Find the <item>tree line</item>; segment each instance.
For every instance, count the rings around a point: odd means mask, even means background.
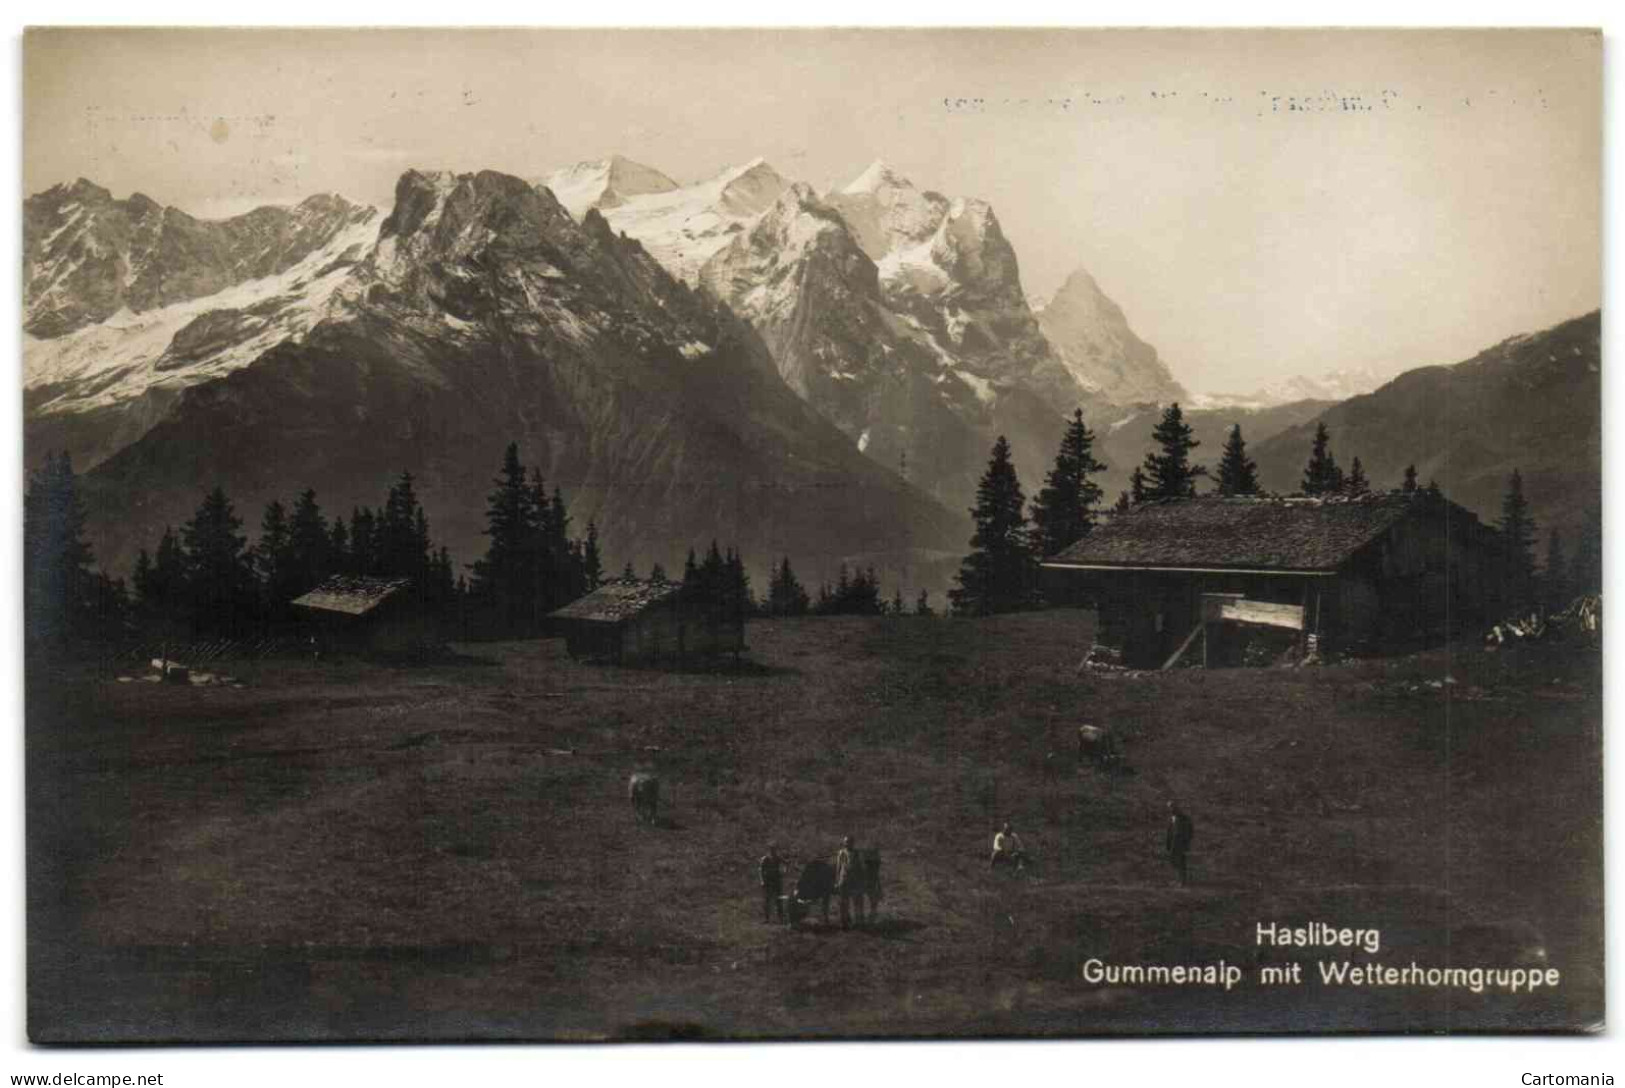
[[[1041,606],[1040,563],[1087,536],[1100,521],[1102,490],[1092,478],[1107,468],[1093,454],[1094,437],[1078,409],[1067,425],[1054,464],[1029,508],[1005,436],[996,438],[970,514],[976,527],[949,598],[954,614],[984,615]],[[1196,498],[1198,480],[1212,476],[1217,496],[1261,495],[1256,463],[1248,455],[1239,423],[1231,427],[1215,474],[1191,459],[1199,445],[1177,402],[1167,406],[1151,433],[1152,446],[1112,508],[1118,514],[1144,502]],[[1536,575],[1534,553],[1536,529],[1522,494],[1521,475],[1514,469],[1498,524],[1511,558],[1510,586],[1514,603],[1545,602],[1556,608],[1581,588],[1601,586],[1600,509],[1588,514],[1587,528],[1572,558],[1566,554],[1560,532],[1550,535],[1544,574]],[[1345,473],[1331,450],[1329,432],[1323,420],[1317,426],[1302,476],[1301,493],[1311,496],[1362,496],[1373,490],[1360,458],[1356,456]],[[1443,497],[1435,481],[1419,489],[1415,464],[1406,467],[1400,490]]]

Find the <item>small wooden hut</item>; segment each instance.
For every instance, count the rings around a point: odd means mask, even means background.
[[[1042,563],[1050,598],[1098,608],[1099,628],[1095,641],[1132,668],[1162,667],[1187,650],[1202,654],[1209,664],[1236,664],[1248,628],[1292,631],[1303,643],[1374,650],[1413,644],[1418,637],[1441,637],[1500,614],[1504,605],[1506,560],[1500,534],[1465,509],[1435,494],[1394,492],[1356,496],[1314,497],[1299,496],[1205,497],[1144,503],[1112,516],[1087,537]]]
[[[744,649],[744,617],[725,614],[705,602],[691,600],[679,582],[616,578],[548,616],[554,630],[565,637],[568,653],[573,657],[601,658],[619,663],[679,662],[694,657],[726,652],[739,653]]]
[[[416,652],[432,642],[432,627],[412,591],[411,579],[334,575],[292,602],[310,636],[325,651],[382,654],[398,654]]]

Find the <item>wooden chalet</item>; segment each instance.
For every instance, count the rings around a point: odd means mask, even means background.
[[[1505,556],[1500,534],[1465,509],[1435,494],[1392,492],[1359,496],[1209,497],[1148,502],[1112,516],[1087,537],[1042,563],[1050,598],[1098,608],[1097,648],[1132,668],[1166,667],[1186,652],[1198,653],[1210,665],[1239,664],[1249,630],[1276,629],[1295,633],[1301,649],[1322,646],[1376,651],[1448,634],[1500,614],[1505,597]]]
[[[291,602],[311,636],[323,650],[360,653],[399,654],[417,651],[432,641],[432,629],[413,592],[411,579],[336,575]]]
[[[598,658],[621,663],[646,663],[684,660],[692,657],[725,652],[738,653],[744,649],[744,617],[719,615],[716,609],[688,599],[680,582],[616,578],[548,616],[554,630],[565,637],[570,656]]]

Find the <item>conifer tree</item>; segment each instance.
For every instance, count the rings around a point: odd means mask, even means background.
[[[928,617],[936,614],[929,602],[929,591],[925,589],[921,589],[915,603],[915,615]]]
[[[1569,566],[1568,590],[1571,595],[1594,594],[1601,591],[1604,571],[1602,540],[1601,506],[1592,505],[1588,507],[1576,540]]]
[[[1417,490],[1417,472],[1414,463],[1408,465],[1404,471],[1404,476],[1402,486],[1403,493],[1412,494]]]
[[[274,619],[286,618],[289,603],[304,590],[296,588],[298,580],[293,565],[291,528],[285,508],[279,500],[274,500],[267,505],[263,514],[260,535],[251,557],[263,595],[262,609],[266,615]]]
[[[330,530],[328,547],[329,569],[331,573],[353,574],[357,573],[354,567],[354,558],[351,548],[348,529],[342,517],[335,517]]]
[[[903,615],[905,610],[905,606],[900,584],[895,589],[893,598],[890,607],[890,614],[897,616]]]
[[[650,580],[656,582],[665,582],[669,580],[662,564],[656,562],[651,569]]]
[[[1159,448],[1145,457],[1141,487],[1146,500],[1194,498],[1196,479],[1207,474],[1204,466],[1191,464],[1190,454],[1200,443],[1194,439],[1192,429],[1185,421],[1179,404],[1175,401],[1166,408],[1151,437]]]
[[[775,616],[790,616],[803,615],[808,611],[810,602],[807,593],[794,573],[788,556],[784,556],[775,570],[769,585],[767,608],[769,614]]]
[[[369,507],[352,508],[350,550],[352,558],[353,573],[359,576],[373,576],[380,573],[377,527],[376,517]]]
[[[1217,490],[1219,495],[1228,496],[1254,495],[1259,492],[1256,463],[1247,456],[1245,443],[1239,424],[1233,424],[1223,448],[1218,471]]]
[[[1037,565],[1028,542],[1024,497],[1011,458],[1008,442],[1001,434],[992,448],[988,468],[978,486],[976,506],[970,510],[976,528],[970,542],[972,551],[962,561],[955,588],[949,594],[953,609],[958,614],[982,615],[1028,608],[1036,603]]]
[[[633,562],[629,559],[625,565],[621,575],[621,579],[627,581],[638,581]]]
[[[1120,491],[1119,496],[1111,511],[1115,514],[1120,514],[1125,512],[1131,508],[1131,501],[1129,491]]]
[[[37,646],[56,644],[72,634],[83,633],[95,610],[96,579],[91,571],[94,556],[84,534],[85,515],[77,491],[76,479],[69,454],[65,451],[58,456],[48,455],[41,469],[31,476],[24,498],[24,611],[26,640]]]
[[[186,585],[190,617],[195,628],[209,632],[241,633],[251,625],[257,610],[258,588],[245,536],[240,533],[242,522],[222,488],[217,486],[207,494],[191,520],[182,527],[181,535],[186,565]]]
[[[1369,494],[1370,490],[1369,482],[1364,471],[1360,458],[1356,456],[1353,460],[1349,474],[1343,484],[1342,490],[1347,494],[1355,496]]]
[[[316,491],[306,488],[296,501],[290,522],[290,579],[296,595],[306,592],[320,583],[334,570],[332,537],[316,499]]]
[[[1322,420],[1317,426],[1310,457],[1304,469],[1301,488],[1304,495],[1316,496],[1336,493],[1341,487],[1343,477],[1329,448],[1329,431]]]
[[[188,604],[185,584],[186,572],[186,560],[173,528],[166,526],[158,544],[154,560],[143,570],[139,562],[134,577],[134,583],[141,611],[147,619],[169,626],[177,625],[185,619]]]
[[[1519,607],[1529,604],[1533,599],[1533,585],[1535,564],[1534,549],[1536,537],[1536,526],[1523,493],[1523,485],[1520,471],[1514,467],[1503,498],[1501,515],[1497,526],[1502,534],[1508,562],[1508,583],[1509,603]]]
[[[741,623],[755,612],[756,604],[748,575],[740,555],[735,549],[729,548],[726,559],[724,589],[725,615],[730,622]]]
[[[534,622],[538,592],[535,553],[539,522],[535,496],[527,483],[527,473],[519,458],[518,443],[510,442],[504,453],[503,463],[487,497],[487,526],[483,532],[488,540],[486,554],[472,566],[471,593],[503,631],[519,631]],[[359,543],[359,526],[355,531]]]
[[[1094,437],[1085,424],[1082,412],[1078,408],[1068,424],[1053,466],[1032,506],[1033,538],[1039,557],[1056,554],[1087,535],[1095,523],[1095,509],[1104,493],[1091,477],[1107,468],[1093,456]]]
[[[1130,478],[1129,500],[1132,505],[1138,505],[1146,501],[1148,492],[1145,474],[1141,467],[1136,466]]]

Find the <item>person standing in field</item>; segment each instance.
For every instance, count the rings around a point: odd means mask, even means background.
[[[851,927],[851,902],[856,899],[859,925],[863,924],[863,874],[853,837],[845,836],[835,858],[835,889],[839,898],[839,915],[843,929]]]
[[[759,882],[763,898],[763,910],[764,922],[772,922],[775,908],[780,923],[785,922],[782,884],[783,876],[783,863],[776,850],[776,844],[770,843],[765,854],[759,859],[758,866]]]
[[[1004,864],[1012,865],[1019,873],[1024,867],[1024,851],[1020,838],[1014,831],[1010,821],[1005,821],[994,837],[990,865],[990,870]]]
[[[1168,806],[1169,817],[1165,834],[1165,848],[1168,859],[1177,871],[1181,885],[1188,883],[1188,856],[1194,836],[1194,825],[1191,818],[1176,801],[1170,800]]]

